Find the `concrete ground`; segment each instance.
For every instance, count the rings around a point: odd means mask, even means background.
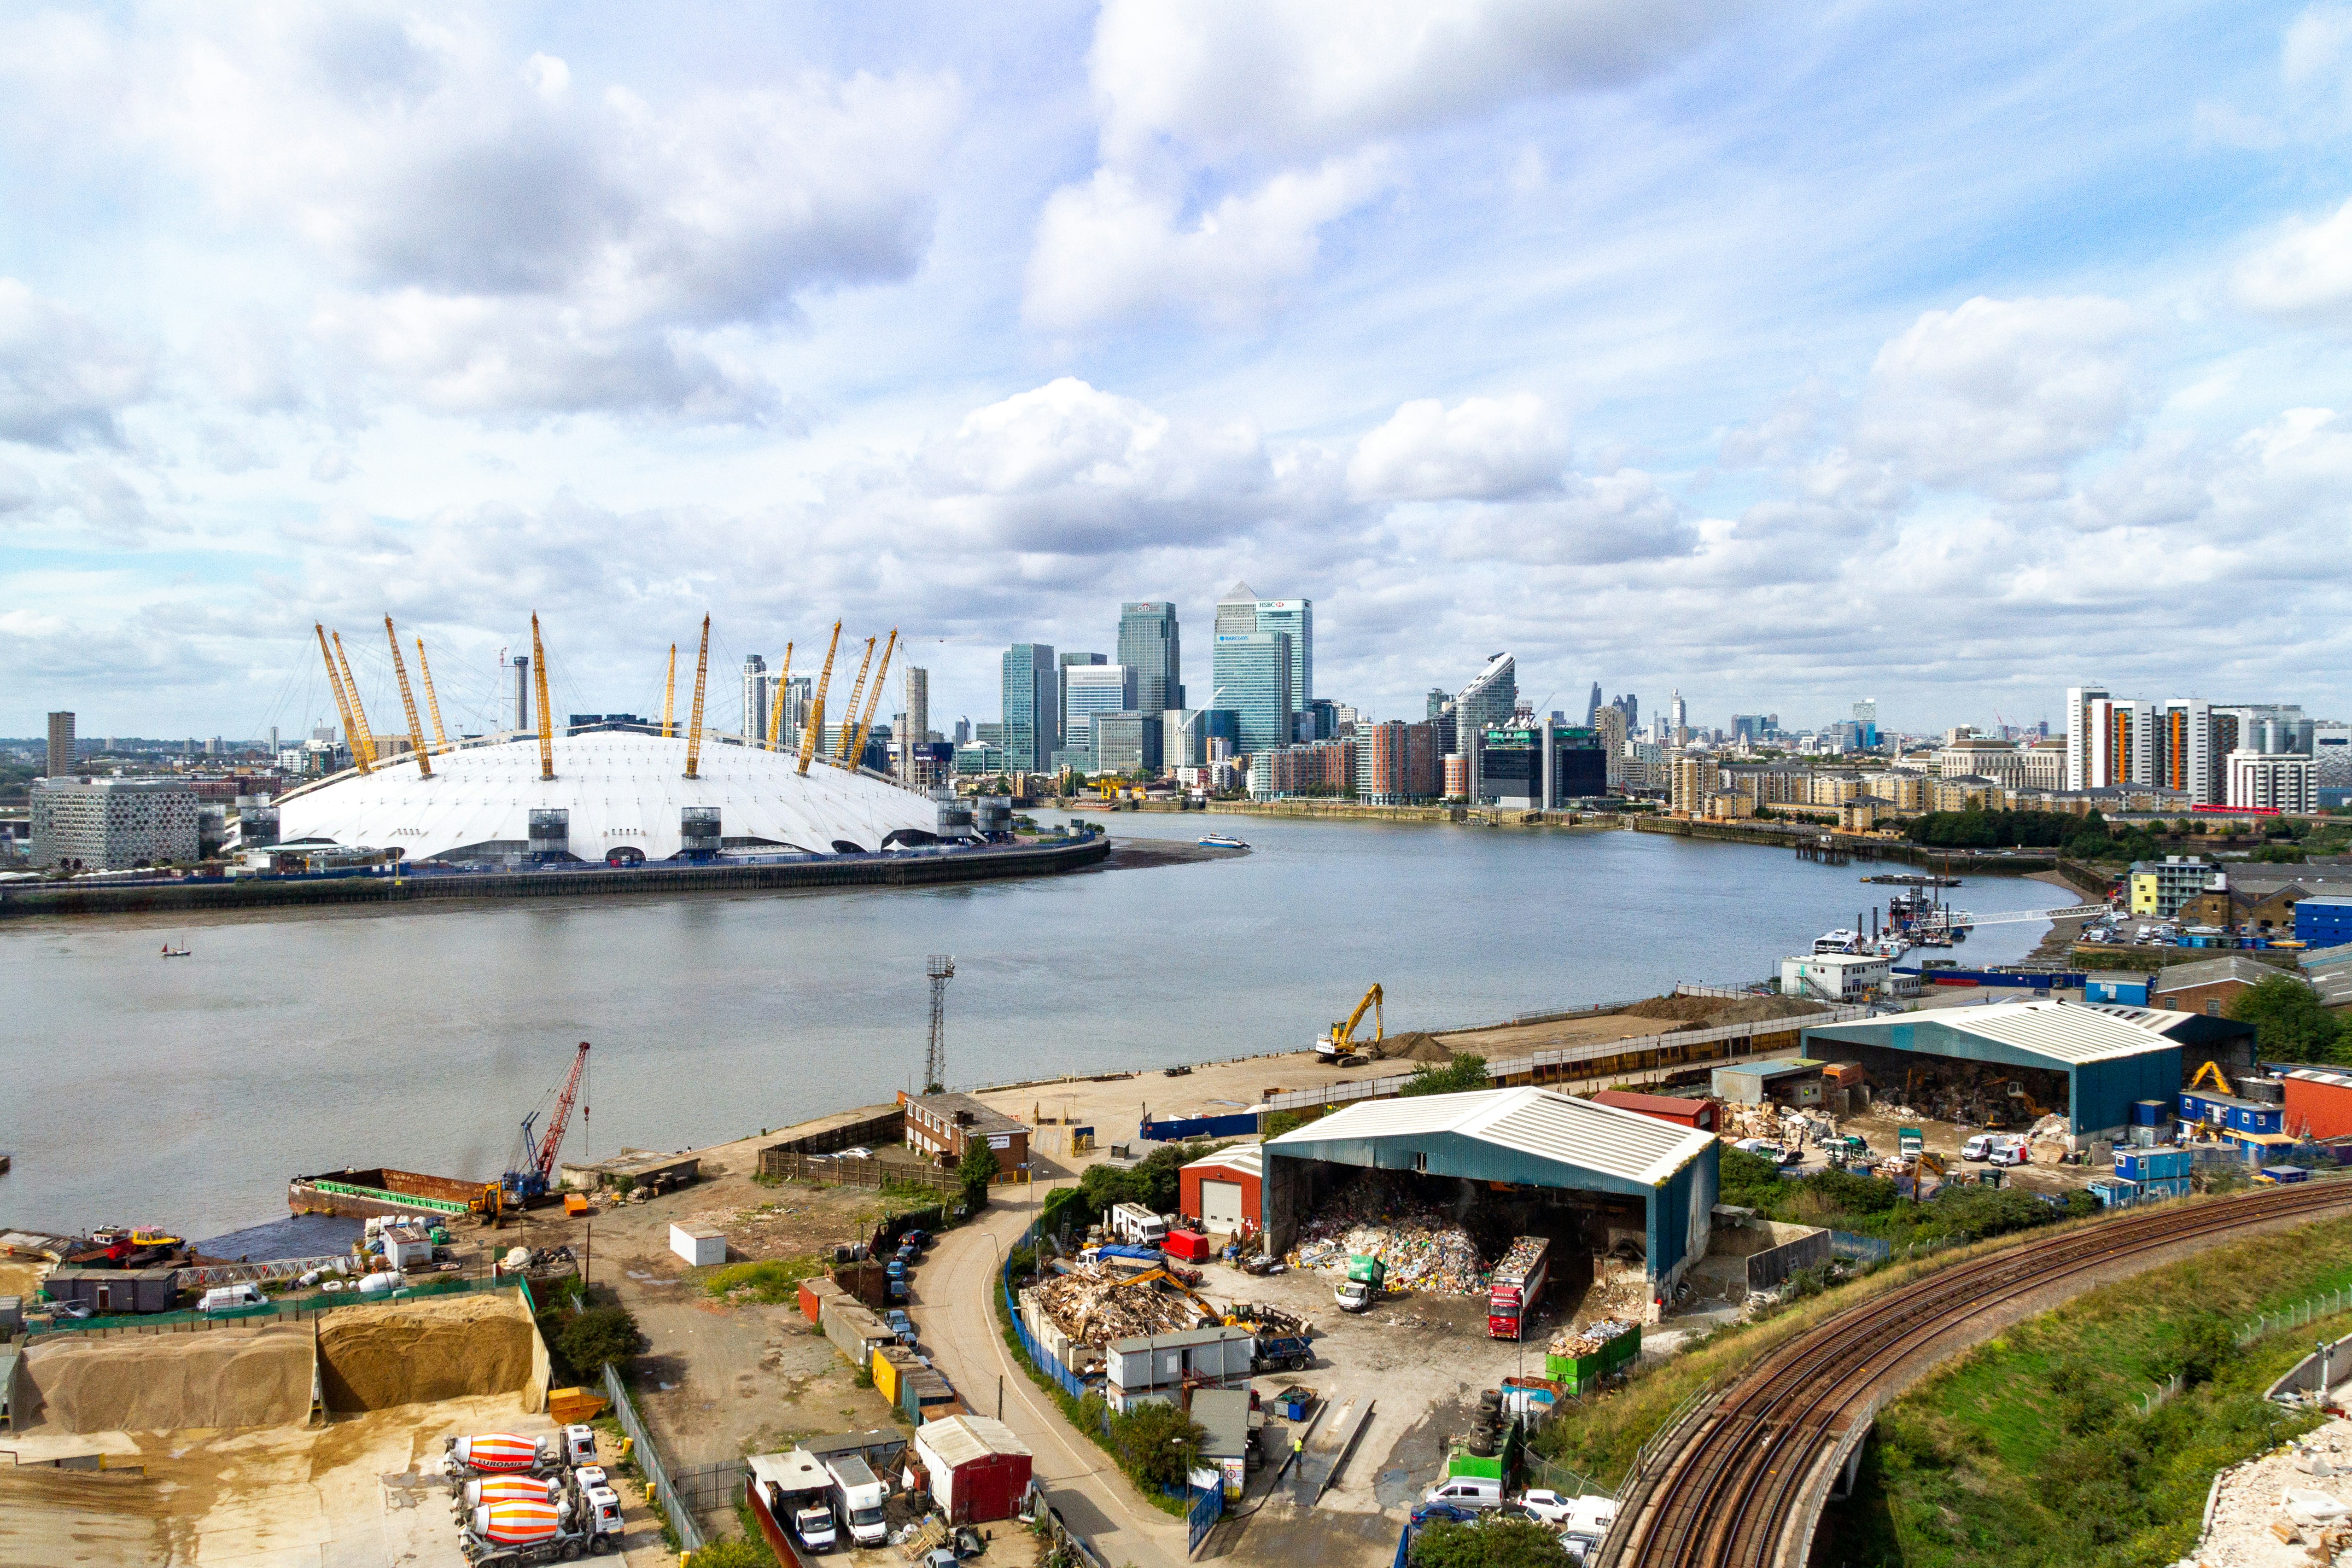
[[[394,1568],[458,1561],[458,1535],[439,1468],[445,1437],[492,1430],[538,1437],[555,1429],[547,1416],[520,1414],[511,1394],[408,1406],[339,1418],[325,1427],[77,1435],[42,1431],[0,1435],[0,1448],[14,1449],[16,1466],[0,1468],[0,1563],[48,1565],[88,1564],[143,1568]],[[636,1488],[622,1482],[626,1531],[618,1562],[645,1568],[671,1560]],[[107,1456],[103,1471],[38,1469],[47,1460],[95,1453]]]

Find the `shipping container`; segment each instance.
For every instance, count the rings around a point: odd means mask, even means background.
[[[2114,1163],[2116,1175],[2127,1180],[2143,1182],[2152,1179],[2188,1176],[2192,1169],[2194,1155],[2190,1150],[2167,1146],[2149,1148],[2120,1148],[2116,1151]]]
[[[1577,1357],[1551,1352],[1546,1355],[1546,1371],[1549,1379],[1560,1385],[1571,1396],[1581,1396],[1603,1378],[1637,1360],[1641,1344],[1641,1325],[1630,1324],[1620,1333],[1605,1341],[1597,1351]]]
[[[918,1428],[914,1441],[915,1457],[929,1478],[932,1499],[952,1524],[972,1523],[1012,1519],[1030,1484],[1033,1460],[1029,1451],[1006,1426],[989,1417],[962,1415],[929,1422]]]

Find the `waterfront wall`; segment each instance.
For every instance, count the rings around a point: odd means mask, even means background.
[[[1059,873],[1100,863],[1111,851],[1107,834],[1066,843],[1015,845],[938,855],[847,858],[766,865],[652,867],[506,873],[343,876],[314,879],[262,877],[77,887],[70,883],[17,886],[0,892],[0,915],[189,913],[230,909],[596,896],[600,895],[783,890],[865,885],[909,886]]]

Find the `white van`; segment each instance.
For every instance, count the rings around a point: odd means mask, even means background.
[[[1499,1508],[1504,1500],[1501,1482],[1495,1479],[1464,1476],[1451,1479],[1431,1488],[1424,1497],[1424,1503],[1444,1503],[1469,1510],[1492,1510]]]
[[[2004,1139],[1992,1149],[1990,1157],[1990,1164],[2000,1167],[2014,1167],[2030,1164],[2030,1145],[2024,1139]]]
[[[1982,1162],[1990,1159],[1997,1141],[1992,1134],[1978,1134],[1968,1139],[1962,1146],[1961,1156],[1965,1161]]]
[[[1160,1246],[1166,1240],[1168,1228],[1166,1223],[1160,1216],[1139,1204],[1122,1203],[1114,1206],[1110,1215],[1112,1231],[1118,1240],[1133,1245]]]
[[[239,1283],[210,1289],[202,1297],[197,1310],[202,1312],[226,1311],[264,1304],[266,1300],[257,1284],[250,1282]]]

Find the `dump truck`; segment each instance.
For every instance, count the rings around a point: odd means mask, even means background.
[[[1549,1238],[1516,1237],[1490,1277],[1488,1323],[1490,1339],[1521,1340],[1525,1321],[1536,1312],[1549,1282]]]
[[[1335,1291],[1335,1298],[1341,1310],[1353,1313],[1366,1311],[1380,1298],[1384,1285],[1386,1268],[1377,1257],[1350,1255],[1346,1279]]]

